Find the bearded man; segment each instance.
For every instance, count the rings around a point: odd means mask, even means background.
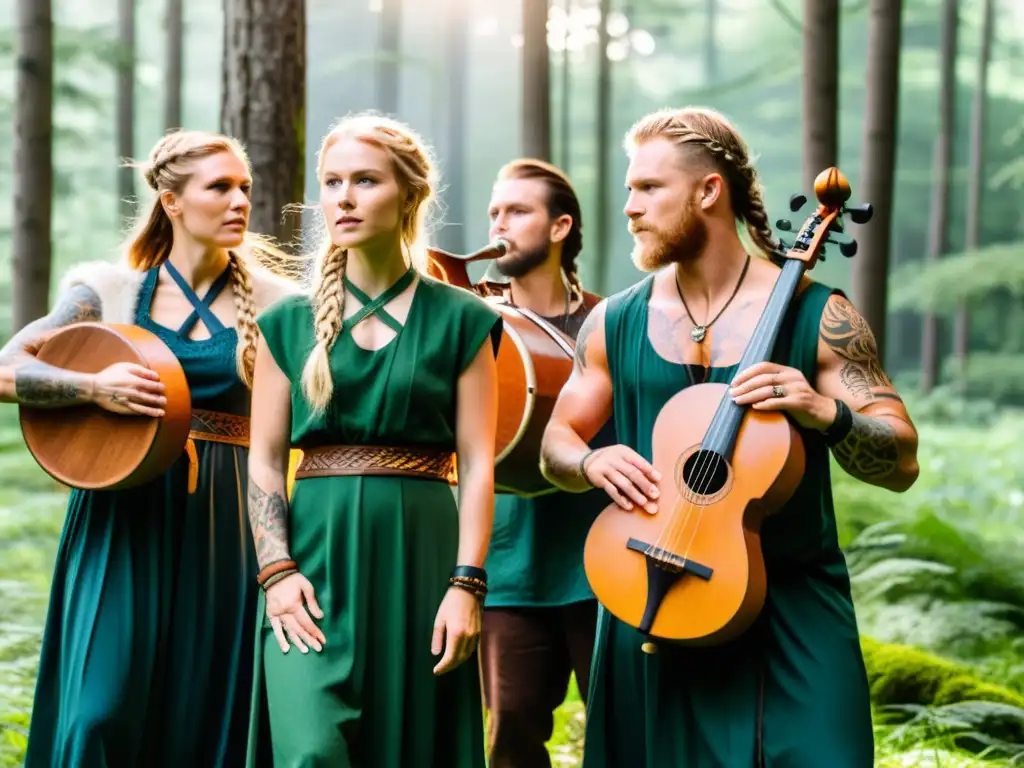
[[[754,168],[739,133],[724,117],[705,108],[658,111],[641,119],[627,135],[627,218],[635,240],[634,263],[650,275],[632,287],[599,303],[579,333],[574,371],[559,398],[542,443],[542,466],[550,480],[569,492],[601,487],[621,507],[636,514],[659,514],[655,471],[652,465],[652,429],[662,406],[689,383],[727,382],[733,402],[756,409],[783,411],[797,428],[806,449],[806,471],[789,503],[763,523],[761,539],[769,590],[757,622],[737,639],[705,648],[659,643],[655,654],[644,653],[644,635],[600,609],[585,741],[584,768],[661,768],[665,766],[796,768],[870,768],[873,764],[873,737],[868,689],[845,561],[838,543],[830,480],[829,450],[843,470],[861,481],[900,492],[912,486],[918,475],[916,431],[900,398],[879,363],[875,341],[868,324],[841,293],[805,277],[793,300],[772,360],[740,371],[738,365],[781,270],[770,261],[747,252],[736,225],[743,223],[757,248],[769,254],[775,246]],[[586,443],[613,416],[619,444],[594,451]]]

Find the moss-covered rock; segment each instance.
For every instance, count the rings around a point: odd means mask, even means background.
[[[966,701],[988,701],[1024,708],[1024,697],[1010,689],[984,681],[967,667],[910,646],[878,642],[863,636],[861,643],[868,675],[872,700],[878,705],[904,704],[943,705]]]

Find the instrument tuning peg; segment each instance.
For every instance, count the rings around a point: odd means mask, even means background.
[[[847,258],[853,257],[857,252],[858,248],[858,244],[856,240],[852,239],[850,241],[839,245],[840,251]]]
[[[873,215],[873,206],[869,203],[856,206],[851,206],[846,209],[853,221],[858,224],[865,224],[870,221]]]
[[[790,210],[793,212],[799,211],[807,202],[807,196],[798,193],[791,195],[789,203]]]
[[[832,222],[829,228],[832,232],[844,233],[845,229],[844,225],[841,219],[837,218]]]
[[[792,230],[792,224],[790,220],[785,219],[781,219],[777,221],[775,225],[778,230],[787,232]]]

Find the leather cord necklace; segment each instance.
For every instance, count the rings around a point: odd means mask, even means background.
[[[716,315],[708,322],[698,325],[694,319],[684,298],[677,271],[675,275],[675,281],[678,293],[688,318],[693,325],[690,334],[694,342],[699,344],[703,342],[707,335],[707,331],[721,316],[735,298],[745,278],[751,259],[748,253],[745,263],[735,287],[731,295]]]

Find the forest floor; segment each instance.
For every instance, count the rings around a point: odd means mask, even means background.
[[[921,431],[921,479],[912,490],[899,496],[854,482],[835,468],[834,489],[842,541],[850,564],[861,633],[875,641],[909,645],[961,666],[1010,695],[1024,694],[1024,574],[1024,447],[1018,439],[1024,428],[1024,416],[1010,413],[997,415],[987,406],[942,412],[926,404],[913,413]],[[66,494],[36,464],[24,449],[14,408],[0,409],[0,601],[4,614],[0,629],[0,768],[22,764],[39,644],[53,560],[63,519]],[[1005,704],[934,706],[928,701],[892,706],[874,682],[877,767],[959,768],[1024,764],[1024,709]],[[555,766],[580,766],[583,737],[583,712],[575,682],[556,716],[556,728],[549,747]]]

